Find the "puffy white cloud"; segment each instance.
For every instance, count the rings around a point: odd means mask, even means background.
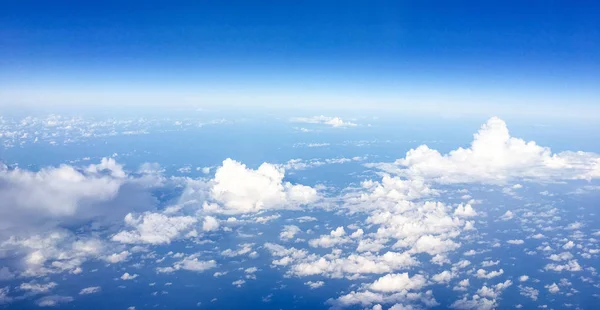
[[[491,300],[497,299],[502,292],[504,290],[513,284],[511,280],[506,280],[505,282],[499,283],[493,286],[489,287],[485,286],[485,285],[477,291],[477,295],[481,297],[488,298],[493,299]]]
[[[130,255],[130,252],[128,251],[123,251],[119,253],[114,253],[105,257],[104,256],[104,260],[110,263],[114,263],[113,264],[121,262],[127,260]]]
[[[350,238],[346,236],[345,228],[341,226],[331,231],[329,235],[322,235],[317,239],[313,239],[309,241],[309,245],[313,247],[318,247],[329,248],[346,243],[350,242]]]
[[[45,284],[33,283],[22,283],[19,287],[20,290],[23,290],[28,291],[34,294],[44,294],[49,292],[58,285],[54,282],[50,282]]]
[[[548,290],[551,294],[555,294],[559,292],[560,290],[559,286],[555,283],[550,284],[552,285],[545,285],[544,287],[548,289]]]
[[[536,289],[532,287],[523,286],[519,286],[520,292],[521,295],[529,298],[535,301],[538,299],[539,294],[539,290]]]
[[[97,293],[101,291],[101,287],[99,286],[96,286],[92,287],[88,287],[80,290],[79,295],[85,295]]]
[[[320,124],[327,125],[338,128],[349,127],[357,126],[357,124],[343,120],[339,117],[329,117],[321,115],[320,116],[306,117],[300,117],[292,118],[292,122],[299,123]]]
[[[490,279],[501,275],[504,274],[503,268],[496,271],[492,271],[488,273],[488,272],[483,269],[478,269],[475,275],[477,278],[481,278]]]
[[[126,272],[120,277],[123,280],[132,280],[138,277],[138,275],[137,274],[133,274],[133,275]]]
[[[112,238],[113,241],[130,244],[142,243],[155,244],[167,244],[179,237],[185,232],[191,229],[193,225],[197,222],[196,218],[189,216],[176,216],[170,217],[160,213],[155,213],[147,212],[137,217],[130,213],[125,218],[125,224],[135,229],[130,231],[122,231],[116,234]]]
[[[583,270],[582,269],[582,267],[581,267],[576,259],[574,259],[569,261],[565,264],[553,264],[555,263],[548,264],[543,268],[546,270],[550,270],[558,272],[567,271],[575,272]]]
[[[402,273],[398,274],[388,274],[378,279],[367,287],[371,290],[382,292],[398,292],[406,290],[419,290],[423,287],[427,285],[427,279],[422,275],[418,274],[411,277],[406,273]]]
[[[508,240],[507,243],[509,244],[516,245],[520,245],[524,244],[524,241],[520,239],[514,239],[512,240]]]
[[[566,250],[573,248],[575,245],[573,241],[569,241],[563,245],[562,248]]]
[[[160,267],[156,269],[157,272],[162,273],[170,273],[179,270],[184,270],[198,272],[203,272],[209,269],[215,268],[217,265],[215,260],[211,260],[205,261],[199,260],[200,254],[192,254],[175,263],[172,267]]]
[[[254,244],[250,243],[239,244],[237,250],[227,249],[219,253],[223,256],[228,257],[234,257],[243,255],[247,255],[250,257],[254,257],[258,255],[252,248]]]
[[[477,213],[472,207],[470,204],[466,204],[466,205],[461,204],[455,209],[454,214],[455,216],[466,217],[473,217],[477,215]]]
[[[387,252],[382,255],[375,255],[371,253],[353,254],[342,256],[341,250],[334,250],[332,253],[321,256],[315,255],[309,255],[307,251],[293,248],[285,248],[277,244],[267,243],[264,247],[270,251],[272,255],[279,258],[271,263],[276,266],[291,266],[287,274],[298,276],[304,276],[321,275],[333,278],[355,278],[363,274],[380,274],[387,273],[417,265],[419,263],[409,253]]]
[[[17,260],[20,268],[17,272],[20,276],[31,277],[35,277],[44,276],[48,274],[69,271],[75,273],[80,272],[80,266],[88,260],[97,258],[102,255],[105,249],[105,245],[101,240],[93,238],[76,236],[68,231],[64,230],[57,230],[41,235],[36,235],[28,237],[11,237],[7,241],[0,243],[0,250],[5,251],[10,254],[9,258]]]
[[[431,290],[424,292],[410,292],[406,290],[396,293],[391,294],[380,292],[374,292],[366,290],[368,291],[352,291],[336,299],[331,299],[327,302],[335,308],[344,308],[358,305],[365,307],[375,304],[391,304],[400,303],[407,304],[419,302],[424,304],[428,308],[434,307],[440,304],[435,299]]]
[[[215,217],[209,216],[205,216],[203,222],[202,226],[202,230],[207,232],[212,231],[217,231],[220,226],[219,222]]]
[[[300,232],[301,231],[299,227],[294,225],[285,225],[279,236],[281,240],[289,240],[294,238],[296,234]]]
[[[456,274],[451,271],[445,270],[441,272],[432,276],[431,279],[436,282],[442,284],[446,284],[450,282],[456,275]]]
[[[310,281],[303,283],[308,286],[312,289],[314,289],[322,287],[325,283],[324,281]]]
[[[209,213],[237,214],[248,213],[254,213],[265,210],[288,209],[296,209],[300,206],[314,202],[319,198],[317,191],[311,187],[302,185],[296,185],[283,181],[285,174],[284,169],[268,163],[263,163],[257,170],[249,169],[243,164],[231,159],[226,159],[216,171],[214,178],[207,183],[192,181],[188,182],[188,187],[182,196],[182,200],[195,201],[204,201],[203,211]]]
[[[523,275],[519,277],[519,281],[522,282],[524,282],[528,280],[529,278],[529,276],[525,275]]]
[[[86,167],[76,167],[68,165],[44,168],[38,171],[30,171],[22,169],[10,169],[0,164],[0,227],[0,235],[23,235],[33,232],[49,230],[62,224],[69,224],[94,220],[113,219],[124,216],[127,212],[133,209],[146,209],[153,206],[154,200],[140,182],[140,177],[127,176],[122,167],[113,158],[103,158],[99,164],[93,164]]]
[[[424,145],[418,147],[407,152],[405,158],[399,159],[393,164],[379,164],[375,166],[392,173],[397,173],[415,178],[423,178],[443,183],[469,183],[474,182],[497,183],[504,183],[514,179],[539,179],[543,180],[560,179],[588,179],[600,177],[600,156],[594,153],[578,152],[564,152],[553,154],[549,148],[540,146],[532,141],[528,142],[518,138],[511,137],[505,122],[497,117],[491,117],[480,129],[475,135],[470,148],[459,148],[444,155]]]

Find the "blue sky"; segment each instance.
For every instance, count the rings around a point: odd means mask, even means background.
[[[419,3],[401,1],[379,2],[333,2],[311,1],[302,3],[223,1],[189,3],[148,1],[123,3],[111,1],[94,4],[59,1],[9,1],[0,14],[1,107],[62,105],[83,108],[110,105],[150,106],[165,107],[169,105],[286,108],[336,108],[347,107],[450,112],[467,108],[484,114],[510,112],[518,106],[535,114],[543,106],[546,114],[562,115],[576,107],[580,116],[589,116],[598,100],[600,79],[600,23],[597,18],[598,4],[562,1],[514,2],[463,1],[450,5],[443,1]]]

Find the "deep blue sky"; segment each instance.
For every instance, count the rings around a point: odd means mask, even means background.
[[[191,4],[174,1],[104,1],[91,4],[86,1],[4,1],[0,13],[0,90],[3,105],[68,103],[86,105],[102,103],[137,104],[155,99],[155,105],[167,100],[195,105],[227,103],[278,105],[310,105],[309,101],[318,103],[399,106],[422,104],[437,106],[461,102],[470,105],[500,105],[547,104],[551,106],[592,106],[600,97],[600,5],[589,1],[452,1],[391,1],[387,2],[325,1],[196,1]]]

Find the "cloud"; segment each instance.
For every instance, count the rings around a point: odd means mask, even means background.
[[[74,299],[73,298],[69,296],[52,295],[50,296],[46,296],[41,298],[36,301],[36,304],[40,307],[54,307],[60,304],[68,303],[73,301]]]
[[[294,238],[297,233],[301,232],[301,231],[299,227],[294,225],[285,225],[279,236],[281,240],[290,240]]]
[[[33,283],[22,283],[19,287],[20,290],[28,291],[32,293],[33,294],[44,294],[49,292],[57,286],[57,283],[53,282],[50,282],[45,284]]]
[[[350,242],[350,238],[346,236],[346,231],[345,233],[344,227],[341,226],[331,231],[329,235],[322,235],[317,239],[313,239],[309,241],[309,245],[313,247],[318,247],[329,248],[346,243]]]
[[[326,125],[336,128],[352,127],[357,126],[357,124],[343,120],[339,117],[329,117],[321,115],[320,116],[306,117],[300,117],[292,118],[291,121],[297,123],[319,124]]]
[[[308,286],[312,289],[316,289],[321,287],[326,283],[323,281],[318,281],[312,282],[314,281],[310,281],[303,283]]]
[[[296,185],[284,181],[285,170],[275,165],[264,163],[256,170],[248,168],[243,164],[231,159],[226,159],[216,171],[214,178],[207,182],[200,182],[194,181],[188,182],[188,186],[182,197],[183,201],[203,201],[203,211],[207,213],[237,214],[252,213],[267,210],[290,209],[297,209],[301,206],[314,202],[318,199],[318,192],[310,186]]]
[[[376,164],[372,165],[390,173],[403,175],[413,178],[423,178],[441,183],[470,183],[477,182],[497,184],[501,184],[517,179],[550,180],[579,179],[590,179],[600,177],[600,158],[599,154],[578,151],[574,152],[569,151],[553,154],[549,148],[540,146],[532,141],[528,142],[524,140],[510,136],[506,123],[497,117],[491,117],[480,129],[475,135],[470,148],[459,148],[443,155],[439,152],[424,145],[408,151],[405,157],[397,160],[392,164]]]
[[[370,290],[382,292],[397,292],[413,290],[419,290],[423,287],[427,285],[427,279],[422,275],[417,274],[412,277],[409,277],[408,273],[403,273],[399,274],[388,274],[378,279],[374,282],[368,286]]]
[[[114,235],[111,239],[118,242],[129,244],[145,243],[150,244],[167,244],[179,237],[185,232],[190,230],[197,221],[196,218],[189,216],[174,216],[170,217],[160,213],[155,213],[147,212],[137,217],[130,213],[125,216],[125,224],[135,229],[128,231],[122,231]]]
[[[96,286],[92,287],[88,287],[80,290],[79,295],[85,295],[97,293],[101,291],[101,287],[99,286]]]
[[[202,230],[207,232],[212,231],[217,231],[220,225],[218,221],[215,217],[209,216],[205,216],[202,226]]]
[[[119,253],[114,253],[105,257],[104,256],[104,260],[110,263],[114,264],[125,261],[130,256],[130,252],[128,251],[123,251]]]
[[[275,266],[290,266],[288,274],[296,276],[307,276],[320,275],[332,278],[356,278],[361,275],[366,274],[378,274],[389,273],[397,270],[409,268],[418,264],[417,260],[407,253],[390,252],[380,255],[369,253],[343,255],[342,251],[334,250],[332,253],[321,256],[315,255],[309,255],[306,250],[299,250],[295,248],[286,248],[280,245],[270,243],[266,243],[265,248],[270,251],[272,255],[279,258],[271,263]]]
[[[120,277],[123,280],[132,280],[138,277],[137,273],[132,275],[126,272]]]
[[[155,270],[159,273],[170,273],[179,270],[184,270],[198,272],[202,272],[216,267],[217,265],[215,260],[211,260],[205,261],[199,260],[200,254],[192,254],[175,263],[172,267],[160,267]]]
[[[16,260],[15,266],[19,266],[18,275],[26,277],[39,277],[54,273],[58,273],[68,271],[75,273],[80,272],[80,266],[88,260],[95,259],[104,254],[105,248],[105,243],[99,239],[83,236],[77,236],[66,230],[56,230],[42,235],[37,235],[26,237],[12,237],[0,244],[0,249],[6,253],[9,260]]]
[[[0,163],[0,201],[4,202],[0,206],[0,238],[4,235],[23,235],[52,229],[62,224],[71,225],[75,223],[85,223],[91,220],[98,221],[106,220],[111,221],[125,215],[128,211],[149,209],[155,203],[142,179],[148,177],[143,175],[133,176],[127,175],[122,166],[112,158],[103,158],[100,163],[81,167],[62,165],[58,167],[47,167],[35,172],[17,168],[12,170]]]
[[[483,269],[478,269],[475,275],[478,278],[490,279],[501,275],[504,274],[504,270],[502,269],[500,269],[496,271],[487,272]]]

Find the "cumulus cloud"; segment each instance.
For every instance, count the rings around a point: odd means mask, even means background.
[[[478,269],[475,275],[478,278],[490,279],[501,275],[504,274],[504,270],[502,269],[496,270],[498,271],[493,271],[487,272],[486,270],[482,269]]]
[[[310,281],[303,283],[308,286],[312,289],[314,289],[322,287],[325,283],[324,281]]]
[[[280,234],[280,239],[283,240],[289,240],[294,238],[296,234],[300,232],[301,231],[299,227],[294,225],[285,225],[283,229]]]
[[[339,117],[329,117],[321,115],[320,116],[306,117],[300,117],[292,118],[292,122],[299,123],[317,124],[328,125],[332,127],[338,128],[351,127],[357,126],[357,124],[343,120]]]
[[[371,290],[375,291],[384,292],[396,292],[412,290],[419,290],[423,287],[427,285],[427,279],[422,275],[418,274],[411,277],[406,273],[399,274],[389,274],[379,278],[374,282],[368,286]]]
[[[12,237],[0,244],[0,249],[9,255],[8,258],[16,260],[19,267],[18,274],[25,277],[39,277],[54,273],[58,273],[68,271],[73,273],[77,273],[81,271],[80,266],[88,260],[97,258],[103,254],[105,250],[105,244],[100,240],[95,238],[82,236],[77,236],[70,232],[65,230],[56,230],[43,235],[37,235],[26,237]]]
[[[208,261],[199,260],[200,254],[193,254],[188,256],[177,262],[175,262],[173,266],[165,267],[159,267],[155,270],[159,273],[170,273],[179,270],[184,270],[198,272],[202,272],[216,267],[217,265],[216,260],[206,260]]]
[[[179,237],[185,232],[190,230],[197,221],[196,218],[189,216],[174,216],[170,217],[160,213],[147,212],[137,217],[130,213],[125,216],[125,224],[135,230],[123,231],[116,234],[112,237],[113,241],[129,244],[143,243],[152,244],[167,244]]]
[[[100,163],[82,167],[76,167],[68,165],[43,168],[37,172],[17,168],[12,170],[0,163],[0,201],[4,202],[0,205],[0,235],[37,232],[50,229],[60,225],[92,220],[100,220],[105,218],[112,220],[125,215],[128,211],[148,209],[153,206],[154,200],[142,184],[142,176],[128,176],[121,165],[112,158],[103,158]]]
[[[119,253],[114,253],[105,257],[104,260],[108,262],[113,264],[121,262],[127,260],[127,259],[130,255],[130,252],[128,251],[123,251]]]
[[[470,148],[459,148],[443,155],[439,152],[424,145],[418,147],[407,152],[405,158],[399,159],[394,164],[376,164],[380,169],[393,173],[436,181],[442,183],[467,183],[478,182],[498,184],[505,183],[515,179],[553,180],[558,179],[590,179],[600,177],[600,158],[599,154],[578,151],[570,152],[552,153],[549,148],[540,146],[533,142],[511,137],[505,122],[497,117],[493,117],[486,122],[475,135]]]
[[[339,250],[333,250],[332,253],[321,256],[315,255],[311,255],[305,250],[299,250],[295,248],[285,248],[278,244],[266,243],[265,248],[270,251],[272,255],[279,258],[271,262],[275,266],[290,266],[288,274],[296,276],[305,276],[320,275],[332,278],[356,278],[364,274],[380,274],[387,273],[417,265],[417,260],[407,253],[387,252],[382,255],[376,255],[371,253],[353,254],[345,255]]]
[[[130,274],[126,272],[120,277],[123,280],[132,280],[138,277],[138,275],[136,274]]]
[[[182,197],[183,201],[203,201],[202,210],[207,213],[237,214],[254,213],[266,210],[289,209],[296,209],[303,205],[315,202],[319,197],[317,191],[312,187],[301,185],[296,185],[284,181],[285,169],[272,164],[264,163],[256,170],[248,168],[243,164],[231,159],[226,159],[216,171],[214,178],[207,182],[190,181]]]

